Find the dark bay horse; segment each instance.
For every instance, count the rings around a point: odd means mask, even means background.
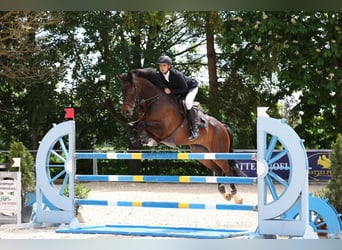
[[[160,88],[147,79],[153,79],[153,72],[148,78],[148,71],[142,69],[132,70],[126,74],[117,75],[121,83],[121,90],[123,97],[122,112],[126,115],[133,116],[134,113],[138,112],[138,119],[130,124],[131,128],[138,130],[140,135],[148,138],[150,143],[152,141],[155,143],[148,146],[154,146],[162,143],[172,147],[179,145],[189,145],[192,152],[210,153],[211,152],[232,152],[232,135],[228,127],[213,117],[204,114],[199,111],[201,116],[207,121],[205,127],[200,127],[200,136],[193,141],[188,140],[189,130],[187,120],[176,102],[170,96],[165,94]],[[210,169],[218,176],[226,175],[227,176],[240,176],[244,175],[236,165],[234,161],[222,160],[198,160],[205,166]],[[228,200],[234,199],[235,203],[243,203],[240,197],[234,184],[230,184],[231,192],[227,192],[224,184],[218,184],[218,189],[224,198]]]

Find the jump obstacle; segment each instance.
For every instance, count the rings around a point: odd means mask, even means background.
[[[54,126],[45,136],[40,144],[36,159],[36,172],[37,184],[36,197],[37,205],[35,223],[67,223],[69,227],[56,230],[56,232],[81,233],[93,233],[164,236],[203,238],[223,238],[249,234],[251,238],[265,238],[281,236],[308,238],[316,237],[313,231],[327,233],[332,238],[340,238],[342,227],[341,220],[335,209],[325,200],[310,196],[308,192],[308,164],[306,152],[302,141],[290,126],[282,119],[269,118],[264,108],[258,108],[257,131],[257,153],[119,153],[115,152],[105,153],[83,153],[75,151],[75,121],[67,121]],[[147,201],[115,201],[80,199],[75,199],[75,181],[158,182],[183,183],[221,183],[258,184],[258,205],[218,204],[169,202]],[[256,231],[224,229],[157,227],[129,225],[112,225],[85,227],[80,225],[76,220],[75,204],[81,205],[172,208],[191,209],[208,209],[258,211],[258,226]],[[186,176],[133,176],[95,175],[76,175],[76,159],[178,159],[182,160],[187,159],[193,160],[204,159],[252,159],[257,161],[257,178],[244,177]],[[272,163],[284,156],[288,157],[289,163],[289,180],[284,180],[273,171]],[[50,171],[51,167],[58,167],[62,170],[52,178]],[[51,158],[58,158],[62,164],[52,164]],[[280,192],[276,189],[275,182],[285,187]],[[63,178],[63,185],[57,185],[55,180]],[[65,196],[64,191],[67,186],[69,190],[69,194]],[[274,153],[280,146],[281,150]]]

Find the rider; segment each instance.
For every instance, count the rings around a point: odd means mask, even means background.
[[[185,103],[188,115],[187,114],[189,125],[190,133],[189,140],[195,140],[199,136],[199,132],[197,123],[196,118],[196,113],[193,107],[193,102],[198,92],[198,83],[196,80],[186,76],[182,73],[172,68],[172,62],[171,58],[165,55],[161,55],[158,60],[159,68],[159,73],[162,77],[164,85],[164,90],[165,94],[178,95],[186,95],[185,99]]]

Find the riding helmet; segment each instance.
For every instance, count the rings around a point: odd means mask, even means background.
[[[161,55],[163,56],[160,56],[158,60],[158,64],[167,64],[171,65],[172,63],[172,62],[171,58],[165,55]]]

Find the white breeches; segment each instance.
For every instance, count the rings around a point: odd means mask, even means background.
[[[187,110],[190,110],[192,108],[194,100],[198,92],[198,87],[196,87],[194,88],[189,90],[189,91],[185,99],[185,103]]]

